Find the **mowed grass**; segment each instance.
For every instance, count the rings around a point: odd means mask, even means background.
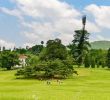
[[[52,80],[51,83],[51,85],[47,85],[46,82],[47,81],[39,81],[34,79],[30,80],[22,79],[16,79],[14,75],[16,71],[0,71],[0,100],[110,100],[110,70],[102,69],[92,69],[78,68],[80,69],[75,69],[77,70],[79,74],[78,76],[74,75],[74,77],[69,79],[64,80],[63,79],[61,84],[57,83],[56,80]]]

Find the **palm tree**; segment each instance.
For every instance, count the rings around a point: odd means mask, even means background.
[[[44,43],[44,41],[41,41],[42,46]]]

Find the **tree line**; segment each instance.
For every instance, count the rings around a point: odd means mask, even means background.
[[[86,20],[86,16],[84,16],[82,20],[83,28],[80,30],[76,30],[74,36],[73,35],[74,39],[73,40],[69,45],[65,46],[60,39],[48,40],[45,46],[44,47],[44,43],[42,40],[40,45],[36,45],[30,48],[27,45],[26,48],[15,48],[12,50],[6,50],[4,46],[2,50],[0,48],[0,66],[1,68],[5,68],[8,70],[13,69],[13,66],[20,65],[19,55],[23,54],[27,56],[26,63],[27,64],[18,70],[17,71],[16,76],[28,78],[67,78],[73,75],[73,73],[77,74],[77,71],[74,70],[74,66],[77,65],[78,67],[82,67],[83,66],[87,68],[93,68],[98,67],[96,68],[102,67],[106,67],[110,68],[110,48],[107,52],[107,50],[101,50],[91,49],[91,46],[89,42],[89,38],[90,32],[89,34],[87,30],[85,30]]]

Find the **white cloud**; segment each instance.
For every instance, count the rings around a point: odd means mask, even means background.
[[[95,21],[97,24],[98,25],[102,27],[103,28],[109,28],[110,30],[110,6],[100,6],[93,4],[90,5],[85,8],[86,11],[94,17]]]
[[[19,19],[23,19],[23,17],[21,15],[20,11],[16,9],[11,9],[13,10],[9,9],[8,9],[4,7],[0,7],[0,11],[6,13],[6,14],[18,17]]]
[[[105,40],[105,38],[104,37],[100,35],[96,35],[96,36],[98,39],[99,40]]]
[[[38,36],[33,33],[29,33],[25,32],[21,34],[25,35],[29,40],[33,40],[31,39],[36,40],[38,39]]]
[[[2,12],[7,13],[7,14],[15,16],[21,19],[21,25],[24,27],[24,31],[22,32],[21,33],[29,40],[25,42],[33,43],[34,41],[34,43],[38,41],[38,42],[42,40],[45,41],[49,39],[54,39],[55,37],[60,38],[63,40],[63,43],[67,43],[66,44],[72,40],[73,38],[74,30],[83,28],[82,27],[81,19],[80,21],[79,18],[81,18],[82,14],[81,12],[76,9],[65,2],[61,2],[60,0],[24,0],[12,0],[15,4],[16,2],[16,8],[11,10],[7,8],[1,8],[2,10]],[[100,29],[95,23],[91,22],[88,19],[87,24],[87,29],[90,33],[93,32],[100,32]],[[26,20],[26,17],[30,18],[30,20]]]
[[[108,39],[106,36],[106,39],[105,38],[105,37],[101,35],[96,35],[97,40],[101,41],[100,40],[107,40],[110,41],[110,40],[109,36]]]
[[[90,21],[87,21],[86,29],[87,29],[89,33],[96,33],[101,32],[101,30],[99,26],[98,26],[94,23]]]
[[[4,40],[2,39],[0,39],[0,47],[4,47],[3,46],[8,49],[14,48],[15,44]]]
[[[105,40],[110,41],[110,38],[108,37],[106,37],[102,35],[100,33],[98,34],[92,34],[90,37],[90,42],[97,41],[104,41]]]
[[[55,18],[64,17],[66,18],[71,16],[76,17],[81,14],[74,9],[75,8],[71,9],[73,8],[68,4],[64,2],[60,2],[59,0],[43,0],[45,1],[39,0],[15,0],[15,1],[18,5],[19,8],[23,13],[24,14],[34,17],[49,17],[53,19],[54,16],[54,18],[57,17]]]
[[[59,37],[61,39],[63,43],[67,45],[69,43],[73,40],[73,35],[69,34],[60,34]]]
[[[76,18],[82,15],[81,14],[81,13],[66,3],[58,1],[59,0],[47,0],[42,2],[41,0],[34,0],[28,1],[30,0],[26,0],[20,1],[22,0],[16,0],[16,4],[17,3],[20,10],[24,15],[31,16],[31,18],[38,19],[41,21],[37,21],[25,22],[27,21],[22,22],[22,24],[25,28],[26,27],[32,31],[28,32],[25,32],[25,36],[33,41],[40,40],[44,40],[44,41],[49,39],[53,39],[54,38],[56,33],[59,33],[66,34],[66,36],[70,34],[72,35],[74,33],[74,29],[78,26],[79,26],[80,21]],[[77,25],[74,25],[75,24]]]
[[[26,46],[31,47],[35,45],[34,43],[25,43],[24,45],[23,43],[23,48],[26,48]]]

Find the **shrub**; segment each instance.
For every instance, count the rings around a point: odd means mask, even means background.
[[[53,61],[51,60],[47,62],[38,62],[40,63],[35,66],[27,66],[23,69],[22,70],[18,70],[16,74],[18,76],[22,75],[23,76],[26,78],[33,78],[31,77],[36,78],[42,78],[40,77],[45,78],[66,78],[71,75],[72,75],[74,71],[73,69],[73,65],[72,67],[71,61],[67,60],[62,60],[64,61],[58,59],[54,60]]]
[[[45,76],[50,78],[54,77],[52,78],[65,78],[72,74],[73,72],[73,67],[69,61],[65,60],[62,61],[58,59],[57,59],[53,61],[49,61],[47,65],[47,67],[45,71]]]

